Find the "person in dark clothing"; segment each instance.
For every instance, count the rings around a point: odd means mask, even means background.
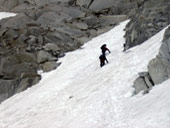
[[[100,62],[100,67],[104,66],[105,64],[105,60],[108,64],[108,61],[106,57],[102,54],[99,56]]]
[[[100,60],[100,65],[101,67],[105,65],[105,60],[108,64],[108,61],[106,57],[106,52],[107,50],[110,54],[111,52],[110,51],[106,46],[106,44],[103,44],[101,47],[102,52],[102,56],[101,54],[99,58]]]
[[[105,57],[106,50],[107,51],[110,53],[112,53],[110,51],[106,46],[106,44],[103,44],[101,47],[102,53]]]

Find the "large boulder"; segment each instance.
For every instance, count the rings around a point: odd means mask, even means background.
[[[94,0],[90,6],[89,8],[94,11],[99,11],[113,6],[114,5],[116,0],[106,0],[108,1],[100,0]]]
[[[41,25],[47,27],[45,26],[49,27],[47,26],[56,27],[57,27],[57,22],[59,24],[60,22],[61,24],[64,19],[68,19],[70,17],[67,15],[61,15],[54,12],[46,12],[44,13],[37,19],[37,23],[40,23]]]
[[[38,52],[37,55],[37,61],[39,64],[49,61],[53,60],[57,60],[58,59],[54,57],[49,53],[43,50],[42,50]]]
[[[8,18],[10,19],[6,21],[2,26],[4,28],[8,28],[6,27],[10,28],[8,27],[13,28],[20,28],[25,27],[27,23],[34,23],[35,21],[24,14],[22,13],[21,13],[16,16],[12,18]]]
[[[144,75],[140,75],[140,78],[142,78],[142,80],[140,79],[141,80],[136,79],[134,84],[135,90],[136,93],[142,91],[146,91],[145,85],[147,85],[148,89],[148,91],[155,85],[160,84],[166,80],[170,78],[170,46],[170,26],[165,32],[161,47],[159,51],[159,54],[153,59],[149,62],[148,67],[148,73],[139,73]],[[143,81],[145,82],[140,82]]]
[[[93,0],[77,0],[76,3],[77,5],[88,8],[90,4],[92,1]]]
[[[0,0],[0,4],[3,8],[4,7],[8,9],[11,9],[18,5],[19,4],[19,0],[11,0],[13,1],[9,0]]]
[[[13,95],[15,92],[15,90],[18,84],[18,81],[16,80],[6,80],[0,79],[0,102],[1,102]]]
[[[133,86],[135,89],[134,94],[138,94],[139,92],[143,91],[143,93],[147,93],[151,90],[154,85],[154,84],[150,76],[149,72],[141,72],[140,74],[139,72],[139,77],[134,81],[134,85]]]
[[[48,72],[53,70],[57,68],[61,63],[56,63],[56,61],[50,61],[46,62],[41,65],[44,72]]]
[[[40,81],[41,77],[41,76],[36,73],[22,73],[20,79],[19,85],[18,86],[15,90],[15,93],[18,93],[23,91],[32,86],[36,84]]]
[[[144,93],[148,92],[148,87],[147,87],[145,82],[144,79],[139,77],[140,78],[137,78],[134,82],[133,88],[134,87],[135,88],[135,92],[134,93],[136,94],[142,91],[144,91]]]

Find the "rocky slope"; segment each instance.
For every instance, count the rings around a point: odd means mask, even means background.
[[[134,81],[135,94],[139,93],[140,91],[144,91],[144,93],[148,93],[152,88],[154,86],[158,84],[160,84],[166,80],[170,78],[170,26],[165,32],[161,47],[157,56],[149,62],[148,67],[148,72],[143,72],[139,73],[139,77]]]
[[[124,50],[126,50],[134,46],[139,45],[145,41],[165,27],[170,24],[170,1],[166,0],[160,0],[156,1],[152,0],[143,0],[143,1],[140,7],[135,15],[131,17],[131,20],[126,27],[126,35],[125,33],[126,42],[124,45]],[[135,94],[139,93],[140,91],[144,91],[144,93],[148,93],[152,88],[154,86],[163,82],[169,78],[170,73],[169,69],[170,65],[169,60],[170,56],[169,51],[169,31],[170,31],[169,27],[165,33],[159,53],[156,58],[155,58],[149,62],[148,67],[148,72],[143,72],[139,73],[139,77],[134,81]]]
[[[140,6],[135,15],[131,17],[131,21],[128,24],[126,28],[126,32],[125,37],[126,38],[125,49],[126,50],[132,47],[140,44],[158,32],[169,24],[170,24],[170,4],[169,0],[156,0],[158,1],[152,0],[141,0],[142,2],[141,6]]]

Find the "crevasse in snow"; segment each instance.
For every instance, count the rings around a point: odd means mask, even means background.
[[[147,41],[143,44],[131,49],[126,52],[122,52],[125,40],[123,39],[124,32],[123,30],[128,21],[125,21],[110,31],[93,39],[84,45],[81,49],[68,53],[65,57],[61,59],[62,65],[57,69],[49,73],[44,74],[40,83],[29,89],[12,97],[4,102],[0,106],[0,128],[161,128],[170,128],[170,99],[169,101],[170,80],[167,81],[160,85],[155,86],[149,94],[142,96],[143,95],[131,96],[133,90],[132,86],[133,82],[137,77],[139,72],[147,70],[147,65],[149,61],[156,56],[159,50],[164,32],[166,30],[163,30]],[[105,42],[112,53],[107,55],[109,62],[101,69],[99,65],[100,46]]]

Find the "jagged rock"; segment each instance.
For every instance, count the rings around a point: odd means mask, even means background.
[[[126,35],[125,33],[126,42],[124,46],[125,46],[125,50],[142,43],[149,38],[165,27],[170,23],[170,17],[169,13],[170,9],[170,4],[168,0],[161,0],[154,2],[156,1],[150,0],[146,0],[148,1],[143,1],[142,8],[139,10],[138,10],[137,14],[133,15],[131,20],[126,27]],[[144,5],[149,4],[146,6]]]
[[[42,63],[42,68],[44,72],[48,72],[53,70],[57,68],[61,63],[56,63],[56,61],[49,61],[47,62],[43,64]]]
[[[34,56],[35,55],[27,52],[19,52],[21,53],[17,53],[13,55],[13,59],[14,57],[16,61],[18,63],[36,63],[36,57]]]
[[[67,14],[63,15],[58,14],[54,12],[46,12],[44,13],[38,18],[36,22],[40,24],[44,27],[57,27],[57,22],[58,24],[63,23],[61,22],[65,19],[68,19],[69,17]]]
[[[77,39],[79,40],[79,41],[83,43],[87,42],[91,39],[87,37],[82,37]]]
[[[112,26],[108,26],[97,30],[97,35],[103,34],[104,33],[112,29]]]
[[[51,52],[52,55],[54,56],[58,56],[60,52],[60,48],[55,44],[53,43],[49,43],[47,44],[43,47],[46,51]]]
[[[70,26],[66,26],[63,28],[64,27],[60,27],[56,28],[56,30],[62,33],[66,36],[67,34],[67,38],[77,38],[84,36],[86,34],[84,32],[78,29],[69,27]],[[69,34],[69,37],[68,36]]]
[[[50,43],[46,44],[43,48],[47,51],[51,51],[56,52],[54,51],[59,51],[60,49],[57,45],[52,43]]]
[[[88,25],[86,23],[80,22],[73,22],[75,23],[71,24],[71,26],[81,30],[87,30],[88,29]]]
[[[37,64],[36,65],[36,60],[34,56],[28,53],[22,53],[20,54],[15,54],[11,56],[7,57],[3,57],[1,60],[0,67],[1,76],[6,79],[11,79],[20,77],[21,73],[26,72],[36,72]]]
[[[145,82],[143,78],[139,77],[134,81],[134,83],[133,87],[135,88],[135,92],[134,93],[136,94],[142,91],[144,91],[144,93],[147,93],[148,91],[148,87],[147,87]]]
[[[43,50],[42,50],[38,52],[37,55],[37,61],[39,64],[42,63],[47,62],[45,61],[57,60],[57,58],[52,56],[52,55],[47,52]]]
[[[41,76],[36,73],[22,73],[20,79],[20,84],[19,84],[17,89],[16,87],[16,93],[17,93],[21,92],[34,85],[38,83],[41,78]]]
[[[28,39],[25,41],[29,44],[36,44],[37,42],[37,37],[33,36],[34,35],[29,35]]]
[[[154,84],[150,76],[149,72],[141,72],[140,71],[139,76],[134,82],[134,85],[133,86],[135,89],[134,93],[136,94],[142,91],[144,91],[144,93],[148,93],[152,88],[154,85]]]
[[[153,0],[149,0],[145,2],[144,3],[144,8],[152,8],[159,4],[160,3],[166,2],[168,0],[156,0],[158,1]]]
[[[0,79],[0,102],[1,102],[13,95],[15,93],[15,89],[16,89],[18,83],[17,80],[6,80]]]
[[[170,26],[165,32],[163,40],[161,47],[159,51],[159,54],[168,61],[170,62]]]
[[[8,27],[13,28],[22,28],[26,26],[26,23],[34,23],[35,21],[34,20],[29,18],[29,17],[22,13],[18,14],[16,15],[18,16],[13,17],[8,19],[7,22],[6,22],[1,26],[4,28],[8,28],[6,27],[10,28]]]
[[[148,88],[148,90],[151,90],[154,85],[150,77],[151,76],[145,76],[144,79],[146,84]]]
[[[11,9],[12,12],[20,13],[21,12],[26,12],[26,10],[33,9],[35,7],[31,4],[25,3],[23,3],[19,5],[14,7],[14,8]]]
[[[28,27],[27,31],[27,35],[31,36],[29,35],[33,36],[32,35],[37,37],[44,32],[43,30],[38,27],[34,26],[32,27]]]
[[[74,18],[78,18],[86,16],[85,15],[85,13],[78,8],[72,7],[67,8],[63,9],[63,12],[67,14],[71,17]]]
[[[166,61],[166,60],[161,59],[157,57],[157,58],[154,59],[149,62],[148,69],[150,75],[154,83],[155,84],[159,84],[166,80],[167,78],[168,80],[169,74],[167,71],[168,67],[169,69],[170,67]]]
[[[1,34],[3,35],[1,35],[3,39],[7,38],[9,40],[14,40],[18,38],[19,37],[19,33],[18,30],[12,29],[6,29],[8,30],[4,29],[7,30],[3,33]]]
[[[100,11],[100,10],[108,8],[113,6],[114,5],[116,0],[109,0],[105,1],[101,0],[94,0],[90,6],[90,9],[94,11]]]
[[[99,19],[95,16],[89,16],[87,17],[86,17],[83,19],[86,24],[91,28],[96,28],[99,22]]]
[[[101,24],[103,26],[109,26],[114,25],[123,21],[127,20],[129,18],[125,15],[110,15],[108,16],[102,15],[98,18],[100,18]]]
[[[1,0],[0,3],[0,5],[3,7],[7,7],[5,8],[11,9],[16,6],[18,5],[18,0],[14,1],[8,0]]]
[[[78,5],[83,7],[88,8],[90,4],[92,1],[93,0],[77,0],[76,3]]]

